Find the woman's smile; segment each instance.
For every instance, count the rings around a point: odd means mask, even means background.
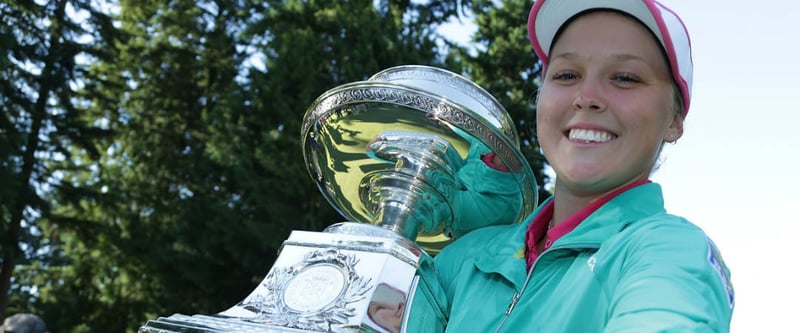
[[[572,128],[565,133],[569,140],[580,143],[590,144],[593,143],[605,143],[615,139],[617,136],[616,134],[601,130],[593,129],[576,128]]]

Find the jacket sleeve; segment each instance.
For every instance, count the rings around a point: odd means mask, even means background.
[[[404,325],[403,332],[414,333],[440,333],[445,331],[447,320],[446,312],[447,306],[447,299],[445,295],[431,258],[424,255],[421,265],[418,270],[417,282],[414,288],[414,293],[411,297],[411,301],[408,313]]]
[[[653,223],[622,237],[628,241],[615,285],[610,292],[609,320],[604,333],[642,332],[703,332],[728,333],[734,302],[733,289],[730,282],[730,274],[713,242],[699,229],[686,221],[676,219],[675,223]]]

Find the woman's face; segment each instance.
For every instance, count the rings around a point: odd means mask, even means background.
[[[551,51],[537,106],[537,128],[539,141],[545,155],[557,174],[556,189],[564,188],[579,196],[592,196],[601,195],[626,184],[647,178],[652,170],[663,142],[677,140],[682,133],[682,117],[673,111],[673,85],[668,66],[657,41],[645,27],[629,17],[614,12],[603,11],[585,14],[573,21],[564,29]]]

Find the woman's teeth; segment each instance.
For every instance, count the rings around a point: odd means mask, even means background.
[[[600,143],[607,142],[613,139],[614,137],[612,134],[604,131],[591,130],[587,129],[570,129],[568,136],[570,140],[582,141],[587,142],[595,142]]]

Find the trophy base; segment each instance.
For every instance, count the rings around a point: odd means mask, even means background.
[[[144,326],[139,329],[138,333],[164,333],[171,332],[194,333],[211,333],[234,332],[263,333],[289,333],[308,332],[303,330],[271,326],[243,321],[236,318],[226,317],[215,315],[211,316],[205,315],[193,315],[191,316],[176,314],[169,317],[162,317],[155,320],[149,320]]]
[[[139,329],[138,333],[159,333],[178,332],[197,333],[238,332],[270,333],[275,332],[392,332],[399,330],[405,318],[405,307],[415,286],[417,268],[424,252],[412,242],[380,227],[357,223],[339,223],[321,232],[293,231],[288,239],[283,243],[279,256],[268,274],[249,296],[231,308],[215,315],[188,315],[178,314],[149,321]],[[377,311],[384,311],[389,307],[394,309],[391,315],[372,315]]]

